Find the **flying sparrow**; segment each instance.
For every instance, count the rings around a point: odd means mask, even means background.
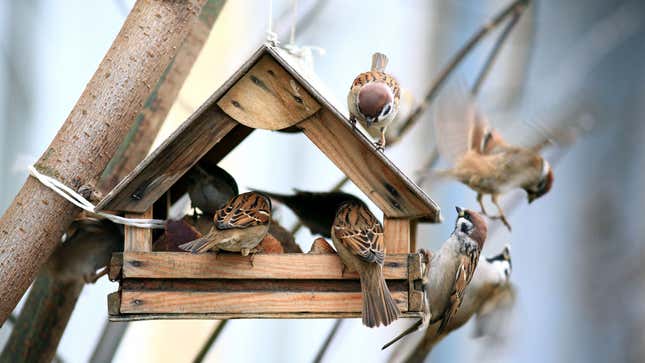
[[[385,254],[385,250],[382,225],[370,211],[363,202],[352,201],[344,204],[339,208],[334,220],[331,232],[333,242],[344,265],[348,268],[359,273],[362,293],[362,318],[363,324],[369,327],[386,326],[398,318],[400,312],[387,287],[382,270]]]
[[[543,144],[532,147],[515,146],[506,142],[496,130],[492,129],[487,121],[478,111],[471,97],[465,92],[460,90],[439,99],[435,120],[436,138],[440,154],[452,161],[455,166],[438,174],[448,176],[462,182],[478,193],[477,198],[482,214],[487,215],[483,202],[483,194],[490,194],[493,204],[498,208],[499,216],[489,216],[493,219],[500,219],[510,231],[511,227],[498,201],[499,195],[517,188],[523,188],[527,193],[529,203],[544,195],[551,189],[553,182],[553,172],[550,165],[539,153]]]
[[[221,250],[240,253],[245,256],[254,251],[256,247],[268,233],[271,214],[271,203],[269,198],[259,193],[253,192],[247,192],[235,197],[229,201],[220,209],[216,211],[213,221],[214,225],[205,236],[179,246],[183,250],[195,253],[201,253],[211,250],[216,251]]]
[[[385,72],[388,61],[388,57],[381,53],[373,53],[372,60],[371,70],[360,74],[354,79],[348,95],[348,107],[350,115],[350,121],[355,125],[357,119],[372,136],[380,134],[380,141],[376,144],[378,149],[383,150],[386,143],[385,135],[388,125],[393,121],[399,110],[400,88],[397,80]]]
[[[88,283],[93,283],[108,272],[106,267],[109,263],[113,252],[123,251],[123,233],[119,226],[105,219],[85,218],[74,220],[67,231],[62,244],[56,249],[47,262],[46,267],[54,276],[63,281],[70,281],[81,279]],[[98,268],[103,270],[97,273]]]
[[[189,182],[187,189],[191,202],[192,209],[198,208],[204,213],[209,215],[214,213],[224,205],[228,201],[239,193],[237,184],[234,178],[227,172],[223,169],[215,165],[207,167],[197,164],[187,172],[186,176]]]
[[[424,361],[427,356],[435,345],[448,334],[466,324],[476,314],[476,336],[496,334],[500,327],[500,323],[512,307],[514,299],[514,289],[510,281],[510,275],[512,271],[510,250],[507,245],[500,254],[492,257],[480,257],[477,268],[471,281],[464,293],[464,301],[455,315],[450,321],[443,332],[438,333],[438,324],[430,325],[422,338],[411,351],[415,359],[407,359],[414,361]],[[387,346],[395,342],[391,341]]]
[[[291,195],[278,194],[261,191],[257,191],[269,196],[272,199],[284,204],[290,208],[299,218],[302,223],[310,230],[312,234],[318,234],[326,238],[331,238],[331,227],[339,207],[344,203],[351,201],[360,202],[360,199],[350,194],[342,192],[315,192],[303,191],[295,189],[295,193]]]

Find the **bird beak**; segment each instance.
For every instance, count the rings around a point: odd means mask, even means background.
[[[536,199],[534,195],[532,194],[528,194],[528,203],[530,204]]]
[[[456,206],[456,210],[458,214],[458,217],[462,217],[464,216],[464,212],[460,207]]]
[[[366,123],[368,127],[372,127],[370,126],[375,123],[375,118],[373,117],[367,117],[366,119]]]

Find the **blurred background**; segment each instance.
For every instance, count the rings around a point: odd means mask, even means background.
[[[512,140],[532,139],[545,130],[573,124],[586,131],[571,144],[551,147],[546,155],[555,166],[555,183],[552,192],[529,207],[523,197],[510,216],[514,234],[498,227],[487,243],[483,254],[497,254],[505,243],[512,243],[513,281],[519,293],[507,340],[502,345],[471,337],[472,323],[448,336],[432,353],[432,361],[565,362],[645,361],[645,277],[642,215],[645,156],[645,6],[642,1],[576,0],[572,1],[534,1],[518,22],[477,99],[493,124]],[[27,176],[27,166],[38,158],[59,129],[118,32],[134,1],[123,0],[81,1],[29,0],[0,3],[0,212],[5,211]],[[354,76],[369,68],[371,53],[378,50],[390,56],[389,70],[416,102],[421,101],[437,74],[469,37],[511,1],[505,0],[362,1],[318,0],[323,5],[297,29],[296,43],[323,47],[327,54],[315,57],[315,71],[345,113],[345,95]],[[228,0],[161,131],[157,143],[164,139],[228,78],[263,41],[269,16],[269,0]],[[286,192],[292,188],[327,190],[343,176],[304,136],[259,131],[254,133],[221,163],[243,186]],[[250,362],[310,362],[332,325],[333,320],[232,320],[205,361]],[[190,362],[214,326],[214,321],[150,321],[131,324],[114,360],[118,362]],[[104,278],[83,290],[57,353],[66,362],[87,362],[106,319],[106,295],[118,287]],[[324,361],[386,361],[390,353],[380,351],[381,345],[411,322],[401,321],[388,328],[368,330],[356,318],[343,324]],[[443,209],[444,224],[421,226],[417,246],[435,249],[449,236],[455,215],[454,205],[476,208],[475,193],[458,183],[427,183],[422,187]],[[385,152],[403,171],[414,177],[434,146],[430,112],[426,113],[404,140]],[[495,33],[473,51],[452,77],[472,84],[495,41]],[[289,26],[292,0],[273,0],[274,25]],[[303,230],[296,238],[304,250],[308,249],[313,237]],[[284,207],[278,214],[284,225],[294,224],[294,216]],[[0,346],[6,340],[11,328],[7,323],[0,331]],[[343,189],[361,195],[352,184]],[[515,199],[512,193],[501,198],[506,202]]]

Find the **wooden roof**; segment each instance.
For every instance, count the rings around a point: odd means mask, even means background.
[[[381,152],[377,150],[372,142],[358,130],[353,128],[349,121],[321,92],[323,88],[314,76],[301,69],[280,49],[264,45],[252,55],[248,61],[164,142],[144,160],[98,204],[97,209],[106,211],[144,212],[202,158],[211,163],[217,163],[256,128],[274,130],[298,128],[370,199],[390,218],[403,218],[431,222],[439,222],[441,217],[438,205],[407,177]]]

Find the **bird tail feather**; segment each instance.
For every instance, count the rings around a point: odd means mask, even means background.
[[[381,266],[375,264],[364,271],[360,276],[361,280],[362,298],[363,303],[362,310],[362,318],[363,324],[369,327],[377,327],[381,325],[387,326],[399,317],[400,312],[386,284],[383,274]]]
[[[210,232],[209,234],[189,242],[179,245],[178,247],[183,250],[188,251],[192,253],[203,253],[209,250],[213,247],[214,243],[212,238]]]
[[[400,334],[391,340],[382,347],[382,350],[384,350],[398,341],[404,337],[419,330],[421,328],[423,321],[424,320],[420,319],[419,320]]]
[[[388,58],[385,54],[379,53],[378,52],[373,54],[372,59],[372,63],[371,70],[374,71],[380,72],[384,72],[386,67],[388,63]]]

